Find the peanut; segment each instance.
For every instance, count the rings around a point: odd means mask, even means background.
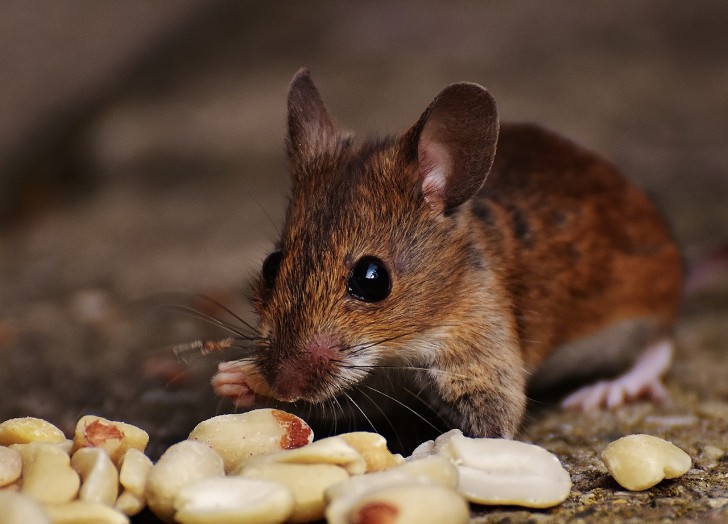
[[[118,495],[119,479],[118,471],[105,451],[99,448],[81,448],[71,456],[71,466],[81,475],[82,483],[79,495],[80,500],[91,502],[97,502],[113,506]]]
[[[115,507],[124,513],[131,516],[135,515],[144,509],[146,505],[146,499],[145,492],[148,475],[153,466],[152,461],[143,453],[137,449],[132,448],[127,451],[122,459],[119,472],[119,482],[123,488],[122,492],[116,500]]]
[[[290,514],[294,504],[292,495],[287,488],[276,482],[240,477],[219,477],[205,479],[188,485],[180,490],[175,497],[174,506],[176,510],[175,521],[184,524],[230,524],[246,522],[258,524],[278,524],[284,522]]]
[[[690,469],[692,462],[690,457],[682,450],[668,441],[650,435],[636,434],[623,437],[609,444],[602,453],[602,458],[609,472],[621,486],[629,490],[636,491],[646,490],[654,486],[664,479],[670,479],[678,477],[684,474]]]
[[[329,520],[330,524],[346,523],[350,524],[371,523],[404,524],[466,524],[469,520],[469,508],[464,499],[454,491],[443,486],[413,482],[394,485],[384,488],[374,489],[365,493],[353,503],[344,520]]]
[[[29,496],[21,493],[9,491],[0,491],[0,524],[50,524],[51,520],[39,503]]]
[[[333,485],[326,490],[325,496],[329,503],[325,511],[328,522],[346,522],[347,514],[360,498],[369,492],[394,486],[415,484],[436,485],[454,491],[458,484],[458,475],[456,467],[446,458],[436,455],[415,460],[387,470],[353,477],[346,481]]]
[[[246,478],[252,478],[275,481],[287,487],[293,495],[294,505],[288,522],[295,523],[300,523],[316,521],[323,518],[325,506],[324,492],[330,486],[349,478],[348,472],[341,467],[329,464],[308,464],[265,463],[245,468],[240,475]]]
[[[331,464],[344,467],[349,474],[355,475],[364,473],[367,468],[365,459],[341,437],[337,436],[322,439],[300,448],[258,456],[251,459],[242,466],[274,462],[278,463],[299,464]]]
[[[197,425],[189,435],[189,439],[207,444],[218,452],[224,461],[226,471],[230,472],[251,457],[283,450],[295,449],[308,444],[313,440],[313,431],[302,419],[283,411],[270,409],[260,409],[239,414],[220,415],[204,421]]]
[[[114,463],[118,465],[127,450],[131,448],[144,451],[149,440],[148,434],[136,426],[122,422],[112,421],[93,415],[88,415],[83,417],[78,421],[74,435],[72,453],[83,447],[98,447],[106,451]]]
[[[32,417],[17,418],[10,419],[0,423],[0,445],[7,446],[14,444],[23,444],[33,442],[61,442],[65,441],[65,436],[62,431],[52,424],[44,420]]]
[[[343,440],[357,451],[365,460],[367,473],[387,469],[401,464],[404,460],[401,455],[392,454],[388,449],[386,439],[382,436],[376,433],[366,432],[352,432],[339,435]]]
[[[75,498],[78,493],[80,485],[80,477],[70,465],[70,458],[58,445],[42,442],[33,442],[22,446],[19,450],[22,457],[23,466],[22,483],[21,491],[42,503],[60,503],[67,502]]]
[[[178,443],[170,447],[160,458],[150,471],[147,478],[145,493],[149,507],[159,518],[166,522],[172,522],[175,510],[173,503],[176,495],[184,487],[200,480],[224,475],[224,467],[222,458],[212,449],[208,446],[199,442],[187,440]]]
[[[79,501],[78,500],[62,504],[51,504],[44,507],[53,524],[128,524],[129,520],[127,516],[102,503],[97,502]]]
[[[436,440],[434,448],[438,453],[449,458],[457,465],[460,477],[458,490],[470,501],[481,504],[505,504],[536,508],[545,508],[559,504],[568,496],[571,486],[571,481],[568,473],[561,465],[557,457],[546,450],[537,446],[512,440],[481,438],[476,439],[464,437],[460,431],[447,433]]]
[[[124,490],[117,499],[114,505],[115,509],[129,516],[134,516],[141,512],[146,506],[146,497],[140,497],[127,490]]]
[[[11,484],[20,478],[22,471],[22,461],[20,453],[16,450],[4,446],[0,446],[0,487],[6,486]]]

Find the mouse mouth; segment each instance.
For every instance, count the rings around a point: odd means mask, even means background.
[[[277,400],[290,403],[301,401],[312,403],[318,403],[334,397],[341,392],[343,388],[330,380],[325,380],[316,374],[305,376],[298,371],[299,376],[292,378],[284,376],[275,381],[272,388],[273,396]]]
[[[341,378],[345,374],[343,365],[345,358],[342,352],[343,344],[337,339],[330,335],[316,335],[304,348],[281,362],[270,378],[269,383],[276,399],[287,402],[294,402],[300,400],[311,402],[319,402],[335,396],[338,392],[345,388]]]

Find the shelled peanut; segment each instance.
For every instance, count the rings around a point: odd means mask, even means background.
[[[107,420],[100,417],[88,416],[79,420],[73,440],[67,440],[62,431],[46,421],[30,417],[11,419],[0,424],[0,487],[3,506],[12,510],[3,514],[4,521],[11,524],[25,522],[50,522],[56,524],[111,523],[128,523],[131,512],[125,513],[114,508],[118,499],[119,487],[118,463],[123,463],[126,454],[130,452],[142,453],[149,439],[144,431],[128,424]],[[21,465],[19,473],[15,464],[19,456]],[[143,504],[136,511],[143,509]]]
[[[81,417],[71,442],[56,427],[38,419],[14,419],[0,424],[0,497],[6,507],[17,508],[17,516],[3,522],[28,522],[28,514],[43,515],[33,521],[56,523],[123,523],[147,507],[164,522],[189,524],[245,521],[263,524],[312,522],[325,518],[331,523],[374,522],[411,523],[468,522],[468,502],[546,507],[560,503],[569,493],[570,478],[554,456],[537,446],[495,439],[468,439],[456,430],[420,447],[408,460],[390,452],[382,435],[367,432],[347,433],[314,441],[312,429],[300,418],[280,410],[262,409],[240,414],[217,416],[199,423],[187,439],[170,447],[155,464],[143,453],[149,439],[143,429],[93,416]]]

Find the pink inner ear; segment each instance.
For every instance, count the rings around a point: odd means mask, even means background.
[[[422,181],[422,190],[425,198],[428,203],[439,211],[444,210],[446,182],[452,171],[452,162],[447,147],[440,143],[432,140],[424,132],[420,139],[418,149],[418,157],[420,174]]]

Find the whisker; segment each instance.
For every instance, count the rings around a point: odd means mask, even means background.
[[[207,301],[226,312],[227,313],[236,320],[249,329],[254,333],[257,331],[255,327],[250,324],[229,308],[223,304],[209,296],[202,294],[197,294],[196,297]]]
[[[333,400],[330,398],[328,398],[323,402],[321,404],[324,414],[324,420],[331,420],[333,425],[333,433],[337,435],[337,420],[334,407]],[[328,416],[327,411],[331,411],[331,417]]]
[[[401,333],[396,335],[379,340],[374,342],[358,344],[353,345],[346,348],[350,352],[356,353],[364,351],[378,345],[384,344],[413,334],[418,331],[414,330],[413,331]]]
[[[189,315],[217,326],[240,337],[240,338],[252,341],[261,338],[244,332],[239,329],[231,323],[217,318],[199,311],[193,307],[180,304],[175,304],[172,303],[163,305],[168,309],[189,314]]]
[[[355,388],[379,411],[388,425],[392,430],[393,434],[396,438],[400,449],[405,449],[400,435],[395,426],[389,417],[379,404],[372,399],[370,395],[369,395],[361,389],[361,387]]]
[[[339,398],[335,396],[331,398],[332,402],[332,412],[334,420],[334,426],[337,427],[338,423],[339,416],[337,414],[337,410],[340,415],[342,421],[346,427],[350,428],[351,424],[347,417],[346,411]],[[338,433],[335,430],[334,434]]]
[[[391,400],[399,405],[409,411],[439,433],[441,429],[437,427],[425,417],[409,406],[396,398],[376,388],[363,384],[362,386]]]
[[[374,364],[368,365],[347,364],[343,364],[339,366],[343,369],[366,369],[368,370],[383,369],[412,372],[416,371],[421,372],[440,374],[450,376],[467,380],[471,378],[470,376],[457,373],[446,370],[435,369],[419,366]]]
[[[349,394],[344,392],[343,394],[345,398],[347,398],[352,405],[359,411],[374,432],[379,433],[374,425],[366,414],[359,405]]]
[[[421,404],[434,416],[443,423],[446,424],[449,422],[442,416],[442,414],[432,407],[432,406],[421,394],[423,390],[421,389],[419,392],[413,391],[407,387],[403,387],[402,390],[413,398]]]

